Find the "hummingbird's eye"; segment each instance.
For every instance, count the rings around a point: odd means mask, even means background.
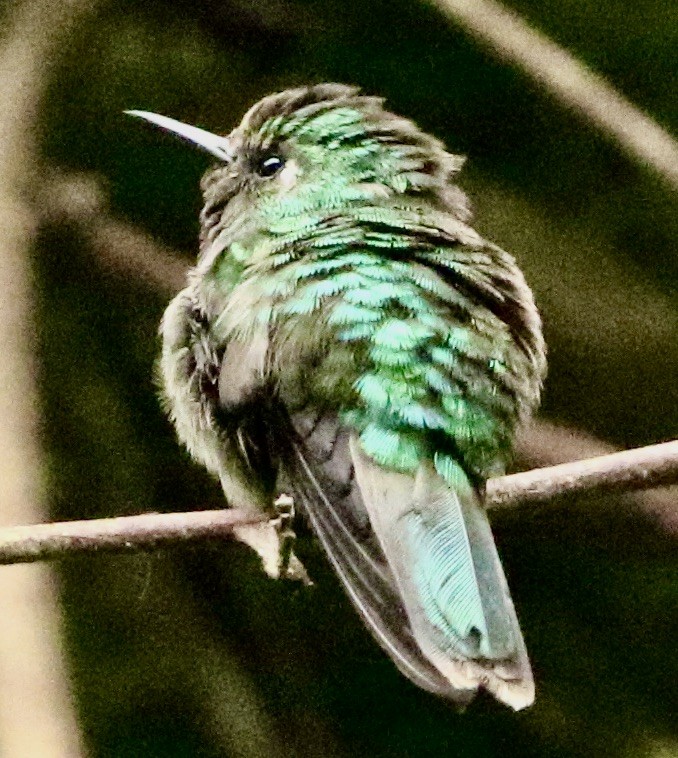
[[[260,160],[257,167],[257,173],[263,177],[268,177],[272,176],[284,167],[284,160],[280,156],[274,155],[269,155]]]

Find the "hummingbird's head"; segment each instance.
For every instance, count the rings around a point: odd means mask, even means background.
[[[384,109],[382,99],[359,94],[359,88],[337,84],[321,84],[281,92],[264,98],[249,110],[238,127],[224,138],[155,114],[136,111],[131,112],[183,137],[208,151],[219,161],[203,178],[202,187],[205,203],[201,217],[203,242],[209,242],[244,216],[248,216],[250,226],[256,218],[259,226],[270,227],[283,219],[306,213],[316,220],[336,215],[348,206],[382,204],[393,198],[403,203],[403,196],[426,196],[465,217],[466,211],[463,195],[453,186],[453,179],[464,159],[446,152],[441,142],[420,130],[415,124]]]

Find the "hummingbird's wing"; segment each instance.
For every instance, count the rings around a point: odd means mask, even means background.
[[[294,494],[304,511],[352,601],[372,634],[406,676],[423,688],[466,705],[482,685],[497,697],[518,710],[533,702],[534,688],[529,660],[484,509],[475,493],[469,500],[456,494],[435,472],[424,467],[415,477],[383,469],[362,452],[357,438],[332,415],[304,414],[292,417],[296,440],[282,460]]]
[[[287,484],[310,522],[345,590],[370,631],[404,674],[420,687],[463,703],[469,701],[468,692],[451,692],[449,682],[422,653],[414,637],[394,578],[372,528],[355,478],[349,443],[350,431],[340,425],[336,416],[299,413],[292,417],[295,440],[290,448],[289,441],[282,456]]]

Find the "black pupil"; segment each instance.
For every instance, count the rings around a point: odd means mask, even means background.
[[[260,161],[258,172],[261,176],[266,177],[271,176],[283,167],[284,163],[283,159],[275,154],[274,156],[268,156]]]

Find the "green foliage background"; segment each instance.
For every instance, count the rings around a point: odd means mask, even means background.
[[[106,6],[72,37],[53,78],[42,128],[45,162],[105,176],[114,212],[191,258],[196,248],[199,179],[208,159],[122,115],[126,108],[153,110],[218,131],[229,131],[249,105],[269,91],[311,81],[336,80],[360,84],[470,158],[461,183],[473,199],[479,230],[517,255],[544,311],[551,372],[542,413],[627,447],[675,437],[678,424],[677,204],[667,187],[519,72],[498,62],[424,3],[409,0],[210,0],[201,3],[127,0]],[[405,682],[365,632],[310,539],[301,542],[316,585],[310,590],[269,582],[242,547],[209,545],[143,556],[70,560],[61,564],[70,659],[87,743],[92,756],[464,756],[678,756],[675,640],[678,629],[675,539],[610,497],[572,501],[560,509],[518,510],[496,518],[496,533],[534,664],[539,691],[536,707],[516,715],[483,698],[462,715]],[[81,233],[66,224],[44,224],[35,253],[43,395],[54,519],[221,506],[219,489],[178,448],[156,402],[151,376],[163,300],[144,285],[114,277],[98,265]],[[675,69],[678,23],[675,6],[661,1],[513,0],[514,9],[600,72],[671,131],[678,127]]]

